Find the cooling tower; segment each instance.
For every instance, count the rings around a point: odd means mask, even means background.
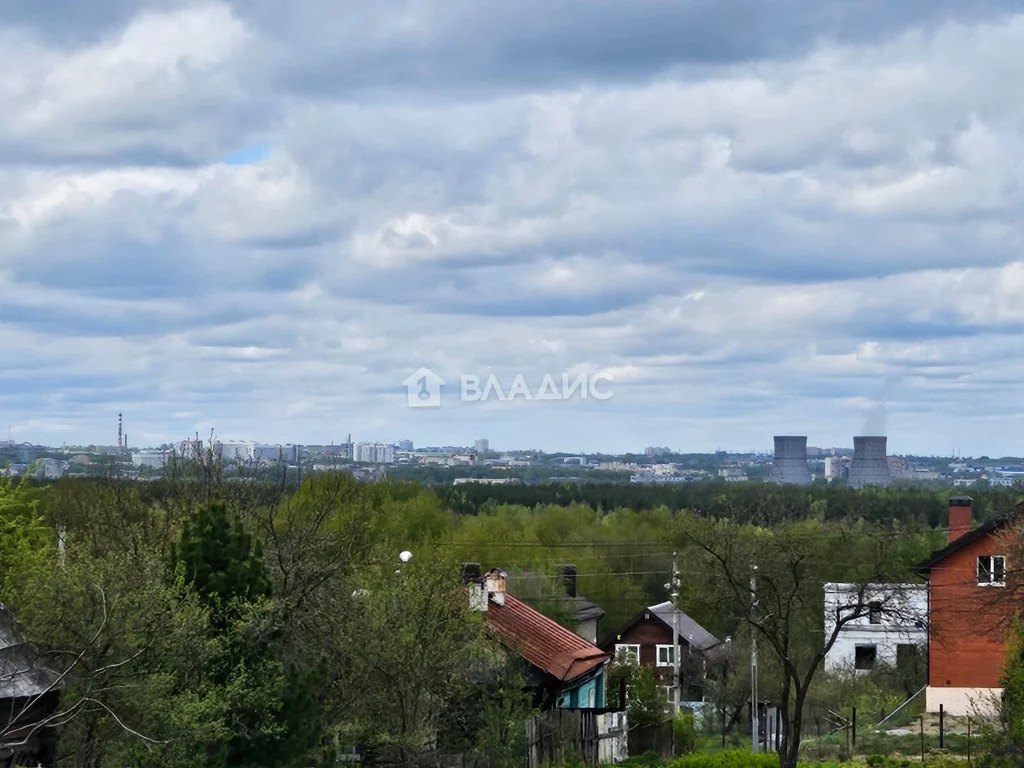
[[[774,456],[770,478],[771,482],[782,484],[790,484],[807,485],[811,483],[811,477],[807,462],[807,436],[774,436]]]
[[[890,485],[891,479],[886,452],[886,444],[887,438],[883,436],[855,436],[854,441],[854,453],[849,472],[849,485],[854,488],[858,488],[869,485],[884,486]]]

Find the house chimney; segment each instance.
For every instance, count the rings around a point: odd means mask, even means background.
[[[973,499],[968,496],[957,496],[949,499],[949,542],[952,542],[965,534],[970,530],[972,521],[972,509]]]
[[[498,605],[505,605],[506,584],[507,574],[499,569],[493,567],[484,577],[484,590],[488,599]]]
[[[480,564],[475,562],[462,563],[461,570],[461,583],[465,584],[478,581],[481,579],[482,573]]]
[[[461,583],[468,586],[469,604],[470,610],[485,612],[488,606],[488,598],[481,572],[480,564],[474,562],[462,563],[460,577]]]
[[[578,572],[575,565],[566,564],[557,566],[557,570],[563,581],[565,593],[567,597],[573,598],[577,597],[577,580]]]

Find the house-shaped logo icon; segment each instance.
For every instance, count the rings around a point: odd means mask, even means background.
[[[402,383],[407,389],[407,403],[409,407],[439,407],[441,403],[441,386],[446,383],[442,378],[426,367],[421,367],[406,378]]]

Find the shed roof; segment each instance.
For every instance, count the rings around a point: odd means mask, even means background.
[[[22,640],[12,613],[7,607],[0,604],[0,699],[21,698],[40,695],[57,689],[59,685],[59,676],[43,664],[38,652]]]
[[[592,671],[610,658],[607,653],[506,592],[503,604],[490,601],[484,615],[505,646],[522,656],[526,661],[563,682],[571,681]]]

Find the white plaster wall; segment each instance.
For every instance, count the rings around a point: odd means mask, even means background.
[[[576,634],[577,634],[586,640],[592,643],[596,643],[597,639],[598,625],[598,620],[590,620],[588,621],[580,622],[578,625]]]
[[[930,713],[937,713],[941,704],[945,713],[955,716],[970,716],[974,715],[991,716],[996,714],[996,703],[1001,698],[1002,688],[929,687],[925,690],[926,702],[926,710]]]
[[[833,647],[825,658],[825,668],[830,671],[853,670],[855,661],[855,648],[859,645],[874,645],[876,649],[876,664],[887,664],[894,667],[897,660],[897,645],[914,644],[919,646],[923,661],[927,651],[928,633],[923,629],[903,630],[877,626],[869,627],[851,626],[842,629]]]

